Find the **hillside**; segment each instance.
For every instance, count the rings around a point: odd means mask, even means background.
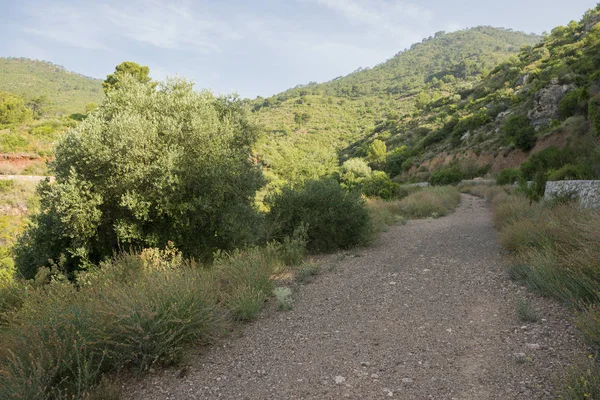
[[[87,103],[100,103],[103,96],[101,81],[68,71],[64,67],[43,61],[32,60],[24,58],[0,58],[0,90],[16,94],[26,99],[30,99],[45,95],[50,101],[51,111],[71,113],[79,113],[84,111]]]
[[[253,101],[254,120],[262,126],[265,134],[257,147],[257,155],[275,185],[282,180],[294,182],[308,178],[334,174],[339,170],[339,156],[344,148],[360,146],[362,140],[373,136],[373,132],[410,117],[424,104],[442,98],[453,98],[459,93],[471,90],[500,63],[515,55],[523,45],[533,45],[541,39],[536,36],[493,27],[479,27],[447,34],[440,32],[372,69],[363,69],[346,76],[321,84],[302,85],[267,99],[259,98]],[[363,146],[350,152],[354,155],[365,155],[367,147]],[[387,130],[379,136],[387,140],[392,139],[393,132]]]

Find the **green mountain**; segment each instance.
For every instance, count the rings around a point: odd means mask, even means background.
[[[101,81],[68,71],[63,67],[47,62],[21,58],[0,58],[0,90],[18,95],[28,100],[45,95],[50,100],[50,111],[72,113],[80,113],[84,111],[87,103],[100,103],[103,96]]]
[[[341,77],[325,83],[302,85],[266,99],[258,98],[252,102],[254,119],[263,129],[265,133],[255,150],[274,186],[284,181],[295,182],[337,173],[341,159],[351,156],[366,156],[369,144],[375,137],[387,141],[389,150],[398,147],[404,140],[398,137],[401,132],[400,125],[423,114],[423,106],[433,102],[457,99],[475,88],[499,64],[516,55],[522,47],[534,45],[540,41],[540,37],[504,29],[488,27],[479,27],[447,34],[440,32],[372,69],[361,69],[345,77]]]

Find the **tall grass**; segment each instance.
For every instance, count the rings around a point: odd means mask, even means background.
[[[381,232],[386,230],[388,226],[398,222],[404,222],[408,219],[434,217],[441,217],[449,214],[457,207],[460,202],[460,194],[456,188],[452,187],[434,187],[417,190],[400,200],[392,201],[387,201],[380,199],[369,199],[367,205],[371,215],[371,220],[374,232]]]
[[[231,322],[252,320],[273,292],[273,277],[283,272],[289,253],[276,243],[266,246],[217,255],[214,265],[208,269],[185,259],[174,248],[145,250],[140,254],[122,254],[94,269],[80,274],[74,283],[67,280],[56,270],[43,270],[41,278],[49,283],[37,286],[31,284],[20,305],[12,306],[4,315],[4,324],[0,329],[0,398],[39,399],[84,398],[99,381],[102,374],[127,368],[143,372],[156,365],[177,363],[187,345],[209,343],[224,333]]]
[[[504,247],[511,251],[513,256],[513,264],[509,269],[510,277],[522,282],[533,291],[545,296],[557,299],[567,304],[575,310],[575,323],[587,341],[596,351],[600,351],[600,211],[581,209],[577,203],[553,202],[545,202],[535,203],[518,194],[509,194],[507,190],[498,187],[484,188],[472,188],[471,193],[490,199],[494,213],[494,221],[499,231],[499,238]],[[600,367],[593,362],[586,368],[575,368],[568,381],[560,398],[569,399],[580,399],[595,398],[600,392]]]

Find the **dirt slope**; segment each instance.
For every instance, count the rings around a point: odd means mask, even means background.
[[[245,327],[243,334],[194,357],[190,366],[184,370],[168,370],[155,373],[140,381],[126,384],[126,399],[374,399],[383,398],[418,399],[549,399],[558,374],[571,363],[582,348],[564,310],[551,302],[541,299],[532,299],[544,318],[538,323],[525,326],[516,317],[515,298],[526,295],[526,291],[508,280],[504,268],[504,259],[484,201],[467,195],[454,215],[436,220],[422,220],[391,228],[376,245],[345,257],[333,256],[328,261],[338,263],[337,267],[295,293],[295,308],[289,312],[268,311],[255,323]]]

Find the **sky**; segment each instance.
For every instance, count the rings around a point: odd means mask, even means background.
[[[150,67],[151,77],[161,80],[178,74],[195,82],[198,89],[208,88],[219,94],[236,92],[243,97],[269,96],[310,81],[322,82],[350,73],[360,67],[372,67],[438,31],[448,32],[480,25],[489,25],[538,34],[580,18],[586,10],[596,6],[597,0],[508,0],[491,2],[479,0],[245,0],[0,0],[0,57],[24,57],[49,61],[81,74],[103,79],[122,61],[133,61]]]

